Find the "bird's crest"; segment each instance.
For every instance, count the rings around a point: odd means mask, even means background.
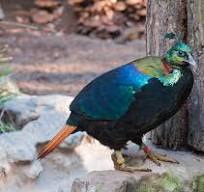
[[[171,32],[167,33],[166,33],[164,37],[164,39],[168,39],[173,40],[174,38],[175,42],[171,48],[172,49],[179,50],[187,52],[192,52],[191,46],[190,48],[186,43],[184,43],[182,39],[182,35],[181,34],[177,35],[175,33]]]
[[[168,39],[172,40],[175,39],[176,41],[176,43],[181,42],[182,42],[182,40],[181,35],[176,35],[175,33],[171,32],[167,33],[166,33],[164,37],[164,39]]]

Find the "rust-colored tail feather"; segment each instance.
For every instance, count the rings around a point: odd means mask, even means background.
[[[45,157],[46,156],[56,148],[63,140],[73,132],[76,130],[76,127],[71,126],[67,125],[65,125],[57,134],[50,142],[46,145],[45,146],[39,153],[38,155],[38,159],[41,159]]]

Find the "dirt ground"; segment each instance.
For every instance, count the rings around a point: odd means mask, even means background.
[[[14,58],[11,63],[14,71],[12,78],[15,79],[17,84],[23,92],[30,94],[42,94],[59,93],[69,95],[76,95],[79,91],[84,86],[98,75],[112,68],[131,61],[145,55],[145,42],[141,40],[137,40],[123,45],[117,44],[111,40],[105,41],[103,40],[91,39],[87,37],[73,34],[69,35],[64,35],[40,33],[0,33],[0,44],[8,44],[9,48],[8,54]]]

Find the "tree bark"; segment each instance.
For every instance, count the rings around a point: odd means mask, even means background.
[[[186,22],[187,15],[186,8],[187,10],[186,4],[186,0],[149,0],[147,7],[146,38],[146,45],[147,55],[158,55],[162,56],[172,44],[169,40],[165,41],[163,36],[168,32],[174,32],[178,34],[183,34],[185,40],[187,36],[187,20]],[[170,148],[175,149],[182,148],[187,146],[187,137],[188,133],[187,130],[188,122],[187,118],[188,114],[187,105],[185,105],[176,115],[152,132],[152,139],[153,143],[161,145],[166,148]]]
[[[204,0],[187,0],[188,2],[187,8],[188,16],[188,41],[189,43],[192,47],[197,61],[198,67],[197,73],[194,76],[195,79],[193,91],[190,101],[191,101],[189,107],[189,123],[188,140],[188,144],[194,148],[199,151],[203,151],[204,153]]]

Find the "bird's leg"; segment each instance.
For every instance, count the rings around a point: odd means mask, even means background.
[[[122,171],[131,172],[139,171],[150,172],[151,170],[147,168],[139,167],[132,166],[128,166],[125,161],[125,158],[124,158],[122,153],[121,150],[117,150],[111,155],[114,165],[115,169]]]
[[[148,158],[152,161],[157,165],[159,166],[161,165],[160,161],[166,162],[175,163],[179,164],[180,163],[176,160],[169,157],[167,157],[167,155],[157,153],[153,152],[151,148],[148,146],[144,144],[143,143],[141,147],[146,155],[146,158]]]

